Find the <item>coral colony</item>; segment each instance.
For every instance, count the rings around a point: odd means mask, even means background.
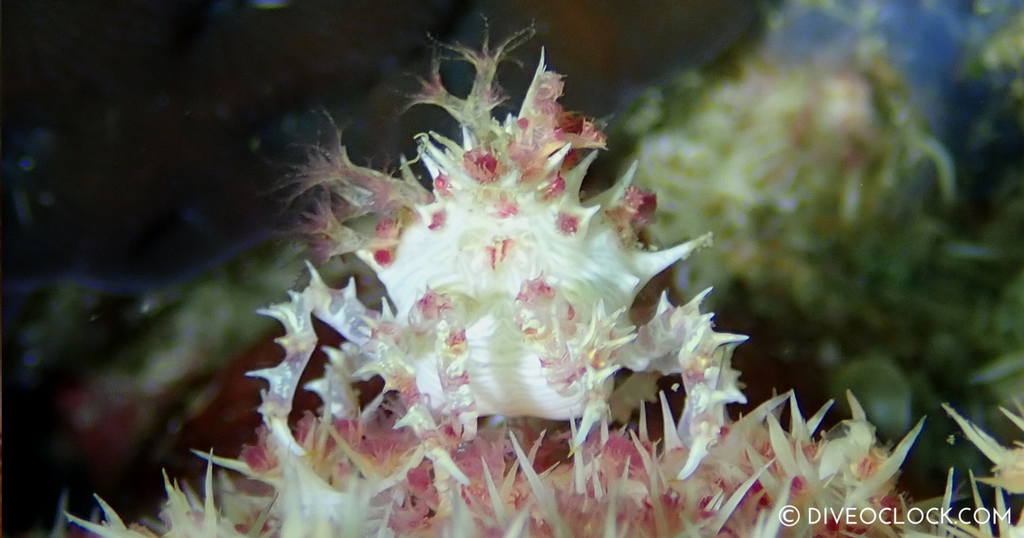
[[[896,474],[922,424],[890,450],[881,447],[855,398],[849,398],[854,415],[826,435],[815,435],[828,406],[805,419],[791,393],[776,396],[734,422],[725,407],[745,400],[729,361],[730,349],[745,337],[712,331],[712,315],[698,310],[706,291],[681,307],[662,296],[652,320],[636,326],[628,312],[639,290],[655,275],[710,242],[707,236],[664,250],[647,248],[636,235],[652,216],[655,196],[631,185],[629,173],[607,192],[581,201],[579,188],[605,137],[590,120],[561,108],[562,79],[541,61],[518,114],[496,121],[491,112],[503,100],[494,75],[511,41],[491,50],[454,49],[477,70],[471,92],[463,99],[447,92],[436,69],[415,101],[444,107],[462,126],[461,143],[435,133],[420,134],[418,162],[431,174],[433,193],[421,188],[405,162],[399,179],[352,164],[343,150],[317,152],[301,179],[327,195],[313,221],[321,255],[354,252],[376,271],[390,298],[378,313],[360,303],[354,283],[338,291],[327,286],[310,265],[311,281],[304,290],[262,312],[283,323],[285,359],[276,367],[251,373],[267,381],[258,442],[233,459],[208,455],[210,461],[230,471],[215,479],[208,469],[203,496],[170,482],[160,528],[126,526],[106,503],[102,524],[71,518],[80,526],[106,537],[165,536],[774,536],[782,532],[808,536],[897,535],[901,529],[878,522],[826,520],[783,529],[778,516],[783,506],[907,510],[906,500],[893,489]],[[687,401],[676,422],[663,393],[659,396],[666,418],[661,432],[650,431],[642,405],[637,423],[613,428],[608,410],[617,371],[679,373]],[[347,340],[338,348],[321,346],[329,358],[323,377],[303,387],[319,394],[324,406],[292,426],[288,420],[301,375],[318,344],[312,325],[315,316]],[[378,375],[385,380],[385,392],[361,409],[351,383]],[[568,421],[562,431],[539,432],[535,422],[515,416]],[[360,232],[353,218],[374,223]],[[788,430],[779,425],[788,405]]]

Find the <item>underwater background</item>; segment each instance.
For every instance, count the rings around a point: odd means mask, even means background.
[[[162,495],[161,468],[178,477],[198,476],[204,466],[188,450],[234,453],[253,438],[260,385],[242,373],[277,361],[276,327],[253,313],[297,283],[304,253],[281,181],[308,145],[339,125],[354,162],[386,166],[411,153],[412,134],[447,121],[439,112],[404,106],[440,42],[478,43],[485,30],[501,37],[533,24],[538,35],[515,54],[525,65],[501,80],[512,95],[525,87],[541,45],[552,64],[574,81],[563,101],[607,121],[612,153],[597,160],[593,191],[639,159],[638,183],[659,192],[658,223],[646,239],[660,247],[712,230],[717,244],[660,281],[687,296],[711,284],[719,328],[752,337],[734,356],[752,403],[794,387],[806,410],[853,389],[884,438],[896,440],[922,416],[933,416],[909,458],[901,486],[919,498],[941,494],[948,466],[986,467],[941,415],[946,401],[996,435],[1004,425],[989,414],[1024,394],[1024,5],[1018,1],[725,1],[578,2],[431,1],[427,2],[229,1],[4,2],[3,8],[3,350],[4,532],[49,529],[60,509],[88,515],[97,492],[129,518],[153,512]],[[360,265],[331,262],[324,274],[370,276]],[[442,74],[466,88],[472,73],[453,66]]]

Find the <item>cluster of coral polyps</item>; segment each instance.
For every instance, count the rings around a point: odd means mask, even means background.
[[[518,115],[499,122],[491,114],[501,98],[493,78],[508,43],[492,51],[457,50],[477,69],[472,91],[465,99],[448,94],[435,70],[418,101],[443,106],[463,125],[461,144],[434,133],[421,135],[418,158],[433,179],[433,193],[420,188],[406,163],[400,179],[353,165],[341,150],[318,152],[303,179],[327,193],[313,220],[326,255],[354,251],[376,271],[392,302],[376,313],[359,302],[354,283],[342,290],[329,289],[312,268],[310,285],[287,301],[264,310],[287,329],[278,341],[287,354],[280,366],[252,373],[269,382],[260,410],[265,425],[258,441],[236,459],[210,458],[244,478],[224,474],[215,487],[209,472],[203,500],[170,484],[162,531],[171,536],[344,536],[443,535],[661,536],[678,535],[771,536],[781,531],[778,513],[786,503],[802,507],[887,507],[902,511],[903,499],[892,491],[894,477],[921,425],[889,452],[880,446],[854,399],[854,417],[825,437],[813,438],[825,409],[805,421],[791,395],[775,397],[735,423],[730,420],[725,405],[745,401],[729,362],[730,348],[744,337],[712,331],[711,315],[699,312],[700,297],[676,307],[664,296],[648,323],[634,327],[627,311],[648,279],[709,241],[705,237],[660,252],[641,246],[636,235],[654,211],[654,196],[630,185],[629,175],[609,191],[582,201],[578,194],[585,173],[605,139],[593,123],[560,107],[561,77],[540,64]],[[663,395],[664,427],[655,443],[642,414],[639,424],[611,429],[608,413],[614,374],[623,369],[680,374],[687,401],[676,422]],[[322,410],[292,427],[288,420],[301,375],[317,346],[313,317],[336,329],[347,341],[339,349],[323,347],[329,358],[323,377],[305,387],[322,397]],[[891,535],[896,531],[878,522],[853,525],[833,519],[793,529],[822,536]],[[126,526],[105,506],[105,523],[77,523],[103,536],[148,536],[151,530]],[[386,392],[360,410],[352,380],[382,376]],[[560,434],[534,431],[529,420],[490,420],[478,429],[479,417],[541,417],[569,422]],[[779,414],[789,399],[789,430],[781,428]],[[366,216],[374,223],[361,233],[351,219]]]
[[[637,184],[659,190],[663,209],[648,231],[656,240],[672,242],[694,231],[713,229],[719,248],[691,264],[691,280],[701,285],[714,285],[726,293],[735,281],[763,292],[784,290],[807,311],[854,307],[831,299],[836,292],[820,267],[836,256],[834,244],[838,241],[856,253],[877,219],[891,219],[895,202],[902,201],[911,179],[935,168],[946,199],[952,194],[952,164],[940,144],[930,136],[898,90],[873,82],[878,75],[863,69],[851,68],[852,60],[837,66],[819,65],[806,60],[793,66],[766,51],[756,50],[735,63],[729,77],[686,74],[680,78],[681,89],[665,96],[668,103],[685,103],[686,111],[656,129],[639,133]],[[772,296],[767,301],[769,310],[780,299]],[[638,116],[654,112],[639,110]]]

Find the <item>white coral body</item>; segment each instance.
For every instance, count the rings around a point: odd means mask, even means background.
[[[626,343],[632,330],[625,313],[646,280],[689,251],[692,246],[661,253],[646,252],[635,246],[632,231],[619,228],[600,201],[583,206],[575,194],[591,159],[565,170],[564,161],[569,152],[590,141],[551,140],[562,145],[536,170],[524,169],[537,155],[527,150],[525,163],[510,156],[530,137],[537,103],[527,102],[519,116],[495,127],[493,142],[481,144],[468,129],[461,147],[436,135],[421,139],[421,156],[437,186],[434,202],[414,207],[418,217],[403,228],[393,254],[377,255],[369,249],[359,252],[376,269],[396,307],[398,320],[417,318],[417,307],[434,296],[463,310],[468,383],[479,413],[566,419],[583,414],[585,362],[597,370],[613,350],[600,348],[609,341]],[[415,362],[419,390],[438,406],[448,398],[439,377],[438,355],[446,350],[427,348]],[[560,377],[544,365],[556,366],[574,362],[579,368]],[[552,75],[539,70],[536,85]],[[485,162],[474,170],[466,170],[475,160]]]
[[[316,341],[307,321],[312,314],[332,326],[349,341],[339,350],[328,350],[333,360],[325,378],[311,385],[336,417],[352,416],[354,398],[345,390],[351,377],[382,376],[387,390],[397,392],[407,414],[397,423],[428,439],[437,430],[460,439],[473,439],[480,415],[528,416],[562,420],[581,418],[573,444],[580,445],[594,425],[607,417],[613,374],[623,368],[681,374],[688,396],[678,434],[693,447],[682,475],[692,473],[726,420],[725,404],[745,401],[726,355],[717,352],[745,338],[711,331],[711,315],[699,313],[699,298],[682,307],[673,307],[663,295],[653,320],[635,328],[627,315],[637,293],[654,275],[710,241],[707,236],[658,252],[640,245],[636,233],[654,213],[655,196],[631,185],[632,170],[607,192],[582,201],[579,194],[586,170],[604,144],[604,136],[589,120],[561,108],[562,81],[541,62],[518,113],[499,123],[491,111],[502,100],[493,79],[504,50],[479,52],[458,49],[477,68],[473,88],[465,99],[448,94],[436,71],[417,101],[442,106],[462,124],[461,144],[433,132],[420,135],[418,156],[434,184],[432,195],[420,186],[406,162],[400,179],[353,165],[342,148],[314,156],[304,179],[329,193],[331,214],[315,217],[330,254],[354,251],[377,273],[395,307],[378,314],[358,303],[353,285],[343,292],[328,289],[317,276],[303,293],[267,312],[282,321],[289,333],[281,341],[288,354],[282,366],[255,373],[274,384],[295,382],[293,369],[308,360]],[[343,225],[347,219],[368,214],[378,217],[374,234],[361,234]],[[265,416],[282,414],[275,401],[291,398],[284,387],[262,407]],[[439,447],[431,457],[445,459]]]
[[[478,68],[474,88],[464,100],[445,91],[438,76],[426,84],[420,101],[445,107],[462,124],[461,144],[433,132],[419,136],[419,157],[434,184],[433,197],[420,189],[408,166],[403,166],[404,182],[351,164],[343,152],[311,167],[317,175],[343,181],[325,186],[349,208],[380,216],[373,237],[361,237],[350,231],[338,235],[356,244],[330,249],[334,252],[356,251],[377,273],[395,307],[365,327],[340,319],[334,326],[355,345],[347,348],[357,376],[382,375],[389,387],[402,393],[412,411],[403,423],[423,432],[434,427],[433,416],[455,416],[471,436],[480,415],[528,416],[556,419],[583,418],[579,440],[606,413],[612,375],[621,368],[681,372],[690,360],[701,381],[717,382],[719,371],[705,381],[711,351],[740,338],[710,332],[710,318],[691,306],[688,318],[663,300],[652,326],[636,330],[627,315],[637,293],[654,275],[709,241],[707,236],[657,253],[644,248],[637,240],[637,231],[654,212],[655,196],[630,185],[632,171],[607,192],[582,202],[579,195],[582,181],[605,137],[588,120],[563,110],[557,101],[563,90],[560,76],[539,66],[518,115],[499,122],[490,113],[500,99],[492,82],[501,53],[465,55]],[[708,409],[743,399],[733,383],[711,385],[720,397],[699,398]]]

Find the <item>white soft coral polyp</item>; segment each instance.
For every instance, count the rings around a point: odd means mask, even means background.
[[[470,95],[459,99],[446,91],[435,73],[416,101],[444,107],[463,125],[460,144],[434,132],[419,136],[418,161],[424,165],[434,186],[432,195],[421,190],[407,162],[399,179],[352,165],[341,148],[335,157],[321,157],[311,171],[334,179],[310,178],[310,183],[327,189],[347,210],[328,226],[347,245],[332,245],[329,252],[355,251],[379,276],[395,309],[378,316],[344,302],[355,298],[319,287],[313,293],[331,293],[331,299],[309,299],[332,307],[313,311],[350,340],[344,350],[356,377],[383,376],[387,389],[397,391],[409,413],[399,424],[423,433],[451,421],[463,435],[473,436],[479,415],[529,416],[560,420],[581,418],[574,442],[580,443],[596,423],[606,419],[613,375],[622,368],[684,374],[684,385],[691,396],[679,434],[697,448],[685,473],[690,473],[725,421],[724,404],[743,401],[726,353],[718,353],[744,338],[711,331],[711,315],[701,314],[697,302],[678,308],[663,300],[651,324],[638,328],[629,321],[629,310],[638,292],[653,276],[710,241],[707,236],[658,252],[638,242],[638,230],[649,222],[655,208],[655,196],[631,185],[633,169],[608,191],[581,201],[580,187],[597,150],[604,147],[604,136],[589,119],[564,110],[557,101],[563,89],[560,75],[547,70],[542,58],[519,113],[499,122],[490,111],[502,100],[493,78],[504,49],[480,53],[457,49],[478,71]],[[378,217],[374,233],[339,232],[346,217],[369,214]],[[354,312],[361,320],[339,319],[340,312]],[[346,334],[345,327],[364,326],[360,335]]]

